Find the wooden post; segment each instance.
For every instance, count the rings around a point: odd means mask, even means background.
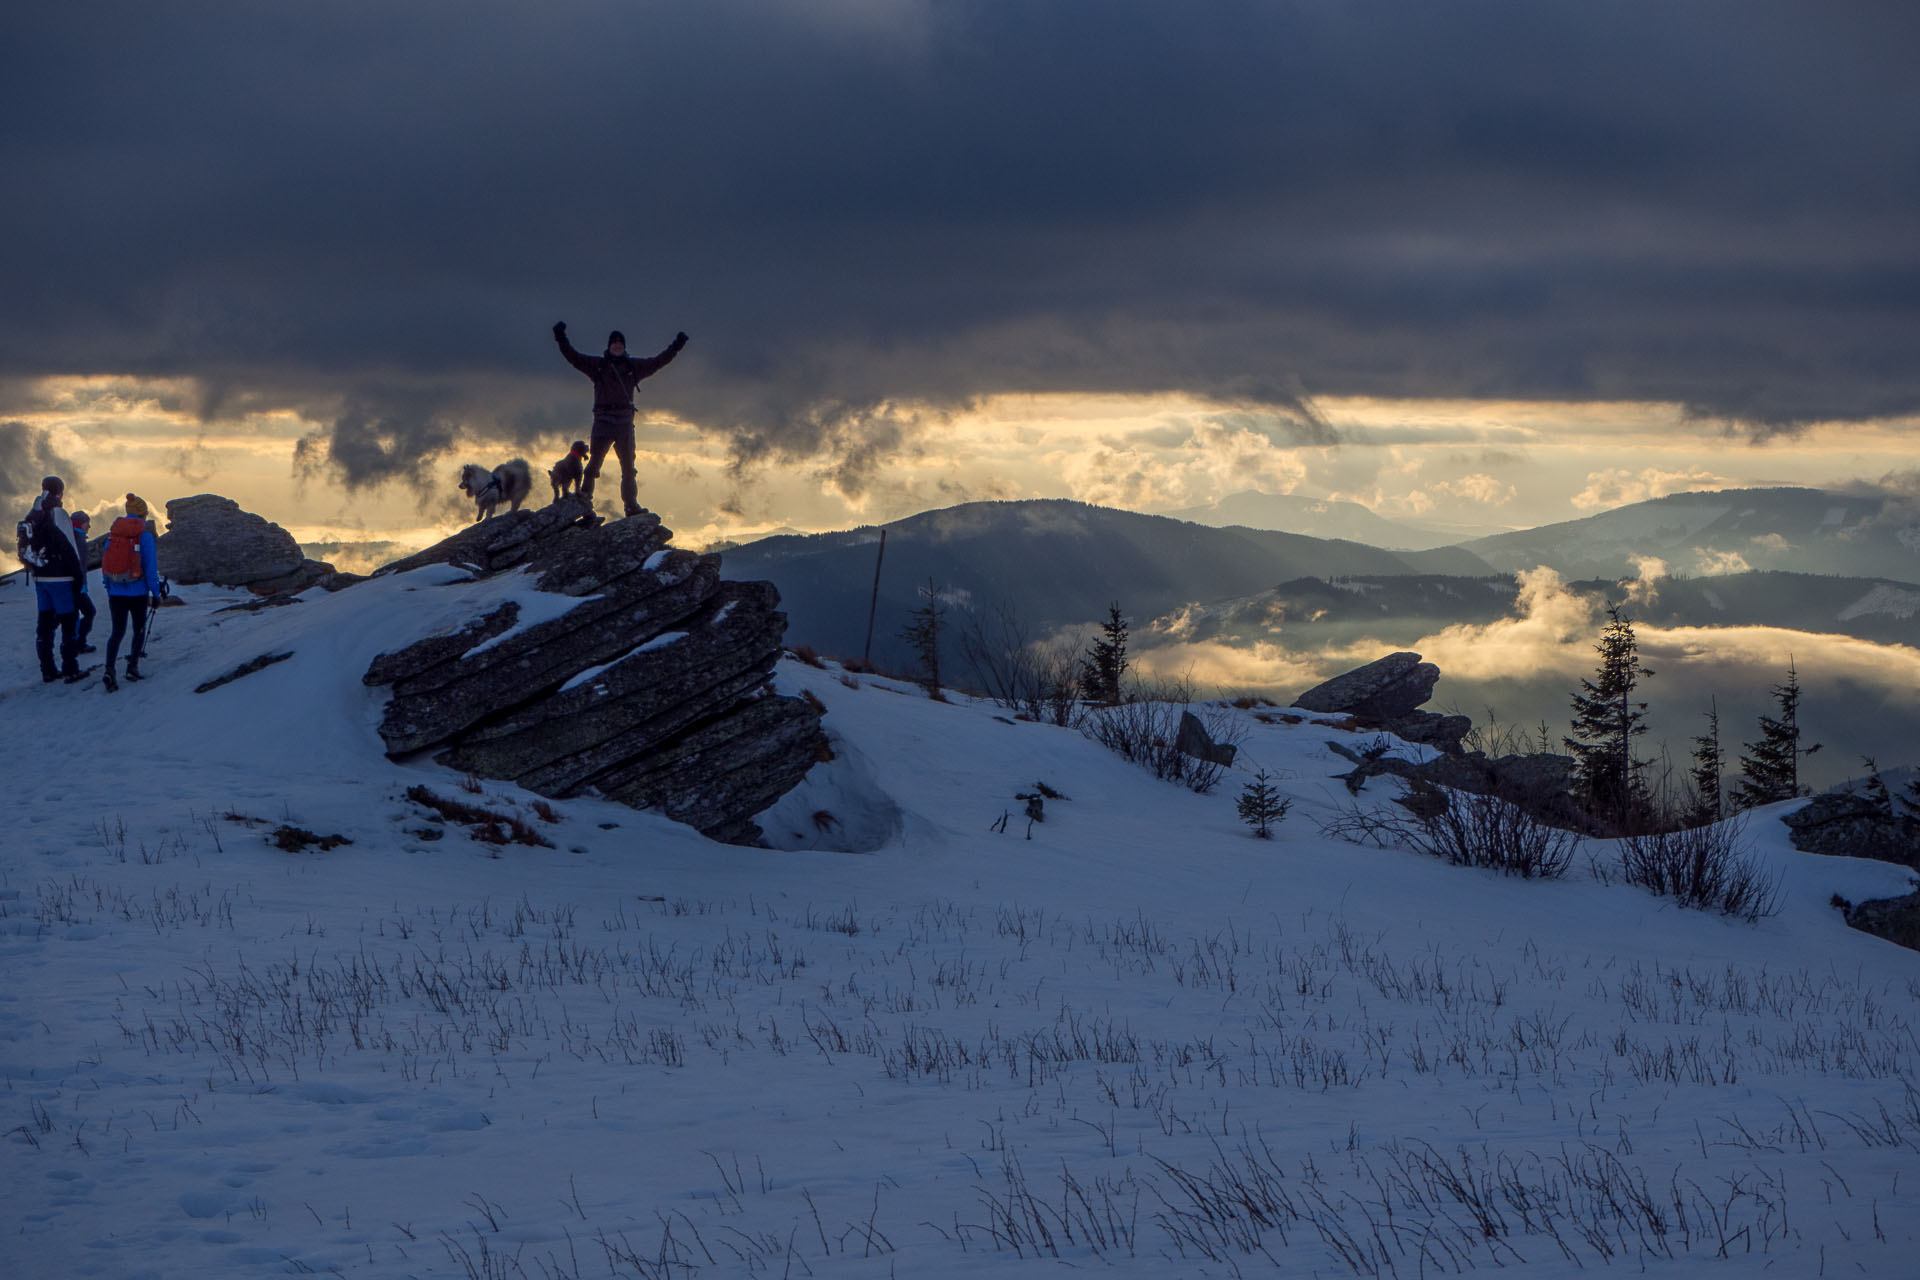
[[[863,665],[870,666],[871,643],[877,607],[877,600],[886,539],[886,527],[882,526],[880,533],[870,607],[869,618],[862,658]]]

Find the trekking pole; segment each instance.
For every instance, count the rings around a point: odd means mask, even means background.
[[[142,635],[136,658],[145,658],[148,644],[154,637],[161,602],[170,594],[166,579],[161,579],[161,591],[157,595],[151,596],[145,628]]]

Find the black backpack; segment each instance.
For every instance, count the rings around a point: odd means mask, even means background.
[[[53,546],[59,535],[49,514],[44,508],[37,506],[17,524],[16,556],[31,573],[37,575],[58,565],[65,557],[56,557]]]

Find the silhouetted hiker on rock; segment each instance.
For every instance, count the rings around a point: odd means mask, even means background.
[[[635,359],[627,354],[623,333],[614,330],[609,336],[606,352],[600,357],[585,356],[572,347],[567,337],[565,321],[553,325],[553,335],[567,361],[593,381],[595,389],[594,409],[590,438],[590,453],[580,493],[590,501],[608,448],[613,447],[622,469],[621,494],[625,516],[638,513],[633,396],[639,382],[659,371],[674,358],[689,339],[683,331],[656,357]]]

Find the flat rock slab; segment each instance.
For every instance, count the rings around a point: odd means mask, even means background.
[[[1396,652],[1316,686],[1294,700],[1295,707],[1326,714],[1349,714],[1389,721],[1408,716],[1430,699],[1440,674],[1438,666],[1422,661],[1418,652]]]

